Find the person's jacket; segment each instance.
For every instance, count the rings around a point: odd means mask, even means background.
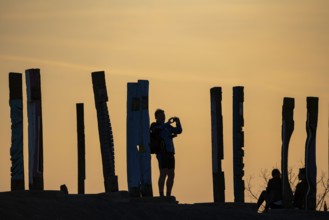
[[[151,128],[153,134],[155,135],[159,135],[160,137],[164,142],[165,150],[166,152],[175,153],[175,150],[173,141],[173,137],[178,134],[182,133],[182,129],[181,125],[179,121],[176,122],[176,127],[174,127],[169,123],[152,123]]]
[[[269,197],[269,203],[274,203],[280,201],[282,201],[282,182],[280,177],[277,177],[270,179],[268,183],[267,188],[266,190]]]
[[[300,209],[304,209],[305,204],[305,199],[308,187],[306,179],[303,180],[297,184],[294,196],[294,205],[295,207]]]

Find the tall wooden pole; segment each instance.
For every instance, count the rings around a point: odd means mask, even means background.
[[[118,191],[118,180],[115,174],[115,163],[114,150],[113,135],[107,104],[108,99],[105,78],[105,72],[101,71],[92,73],[92,78],[94,94],[95,104],[97,112],[98,127],[102,158],[103,172],[104,182],[105,188],[105,192],[114,192]]]
[[[129,195],[132,197],[141,197],[139,196],[148,197],[153,196],[151,172],[151,158],[149,145],[150,139],[150,130],[149,132],[150,124],[148,102],[149,82],[146,80],[138,80],[138,83],[127,83],[127,134],[126,138],[127,148],[127,175]]]
[[[222,87],[214,87],[210,89],[211,107],[211,117],[212,151],[212,161],[213,183],[213,194],[214,202],[221,203],[225,203],[225,182],[224,173],[222,170],[222,160],[224,159],[223,132],[223,128],[222,105]]]
[[[282,157],[281,161],[282,183],[283,207],[287,208],[291,208],[292,207],[293,199],[293,195],[291,187],[289,182],[288,171],[288,154],[289,144],[294,128],[293,109],[294,111],[294,99],[285,97],[283,101],[282,114],[282,153],[281,157]]]
[[[11,146],[10,151],[12,164],[11,171],[11,191],[18,190],[25,190],[24,172],[24,168],[23,145],[23,113],[22,90],[22,73],[9,73],[9,84],[10,96],[9,100],[10,108],[12,136],[11,139]]]
[[[82,103],[78,103],[76,104],[77,122],[77,131],[78,159],[78,194],[84,194],[85,192],[85,184],[84,182],[86,177],[85,170],[85,141],[84,122],[84,104]]]
[[[27,69],[26,72],[27,105],[28,119],[28,134],[29,156],[29,189],[40,190],[44,190],[43,167],[43,139],[42,116],[41,88],[40,69]]]
[[[234,202],[244,202],[245,200],[244,195],[244,191],[245,187],[243,178],[244,174],[244,165],[243,161],[244,153],[243,146],[244,148],[244,134],[243,130],[244,124],[243,110],[244,96],[244,87],[237,86],[233,88],[233,164],[234,186]]]
[[[318,117],[318,97],[307,97],[307,118],[306,125],[307,135],[305,155],[305,159],[306,177],[308,185],[308,188],[305,201],[306,202],[305,207],[308,210],[316,210],[316,192],[317,188],[316,183],[317,183],[316,176],[317,178],[316,155],[316,136]]]

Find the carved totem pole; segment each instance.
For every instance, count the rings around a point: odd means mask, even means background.
[[[142,197],[153,196],[152,188],[151,169],[151,158],[149,145],[150,141],[150,134],[149,130],[150,122],[148,104],[148,100],[149,82],[146,80],[138,80],[138,83],[127,83],[127,88],[127,158],[128,189],[131,197],[137,197],[144,196]]]
[[[291,187],[289,182],[288,175],[288,156],[289,144],[292,134],[294,130],[294,121],[293,117],[294,105],[294,99],[285,97],[283,101],[282,114],[282,153],[281,157],[282,157],[281,163],[282,179],[282,186],[283,206],[286,208],[290,208],[292,207],[293,199],[293,195]]]
[[[307,118],[306,125],[307,135],[305,155],[305,159],[306,177],[308,185],[308,188],[305,201],[305,209],[310,210],[316,210],[316,193],[317,189],[316,185],[317,181],[316,178],[317,178],[316,155],[316,136],[318,117],[318,97],[307,97]]]
[[[244,165],[243,161],[244,153],[243,146],[244,148],[244,134],[243,130],[244,124],[243,110],[244,96],[244,87],[233,87],[233,164],[234,186],[234,202],[245,202],[244,195],[244,191],[245,187],[243,178],[244,174]]]
[[[215,87],[210,89],[211,103],[211,123],[212,145],[212,160],[213,182],[213,192],[214,202],[218,202],[223,203],[225,202],[225,182],[224,173],[222,170],[222,160],[224,159],[223,140],[223,128],[222,105],[222,87]]]
[[[108,110],[107,103],[108,99],[105,78],[105,74],[103,70],[99,72],[92,72],[92,78],[94,94],[95,103],[97,112],[98,126],[100,143],[101,147],[102,160],[104,181],[105,188],[105,192],[118,192],[118,179],[115,173],[115,166],[114,147],[112,129]]]
[[[43,139],[42,116],[41,88],[40,69],[27,69],[26,72],[27,105],[28,119],[28,134],[29,156],[29,189],[36,190],[44,190],[43,167]]]
[[[25,190],[24,172],[24,168],[23,145],[23,113],[22,90],[22,73],[9,73],[9,81],[10,97],[9,101],[10,109],[12,135],[11,140],[11,146],[10,151],[12,164],[11,171],[11,191],[18,190]]]

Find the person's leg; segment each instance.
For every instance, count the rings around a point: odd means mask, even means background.
[[[261,206],[264,201],[266,201],[267,196],[267,192],[266,191],[262,191],[262,192],[259,197],[257,203],[257,210],[258,210],[260,206]]]
[[[166,176],[168,171],[165,159],[165,157],[164,153],[158,153],[156,156],[158,161],[159,169],[159,175],[158,184],[159,192],[159,196],[164,196],[164,187]]]
[[[159,194],[161,197],[164,196],[164,187],[165,181],[168,171],[168,169],[166,168],[162,169],[160,169],[160,173],[158,181],[159,193]]]
[[[273,204],[270,204],[269,208],[274,209],[282,209],[283,207],[284,206],[280,205],[272,203]]]
[[[167,189],[166,196],[171,196],[171,193],[174,181],[175,171],[174,169],[168,169],[168,176],[166,184]]]
[[[169,153],[167,154],[168,168],[168,176],[166,184],[167,192],[166,191],[166,196],[171,196],[172,188],[174,183],[175,171],[175,158],[173,153]]]

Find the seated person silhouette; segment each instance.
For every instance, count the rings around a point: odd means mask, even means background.
[[[293,203],[294,207],[300,209],[304,209],[305,207],[305,201],[306,195],[308,188],[308,184],[307,184],[305,168],[301,168],[300,167],[298,176],[299,182],[296,187],[296,189],[294,195],[294,199]]]
[[[281,174],[279,170],[277,169],[273,169],[272,172],[272,177],[268,182],[266,190],[262,191],[262,192],[257,202],[257,211],[261,205],[262,205],[264,201],[266,202],[264,211],[266,211],[269,209],[277,209],[282,208],[282,187]]]

